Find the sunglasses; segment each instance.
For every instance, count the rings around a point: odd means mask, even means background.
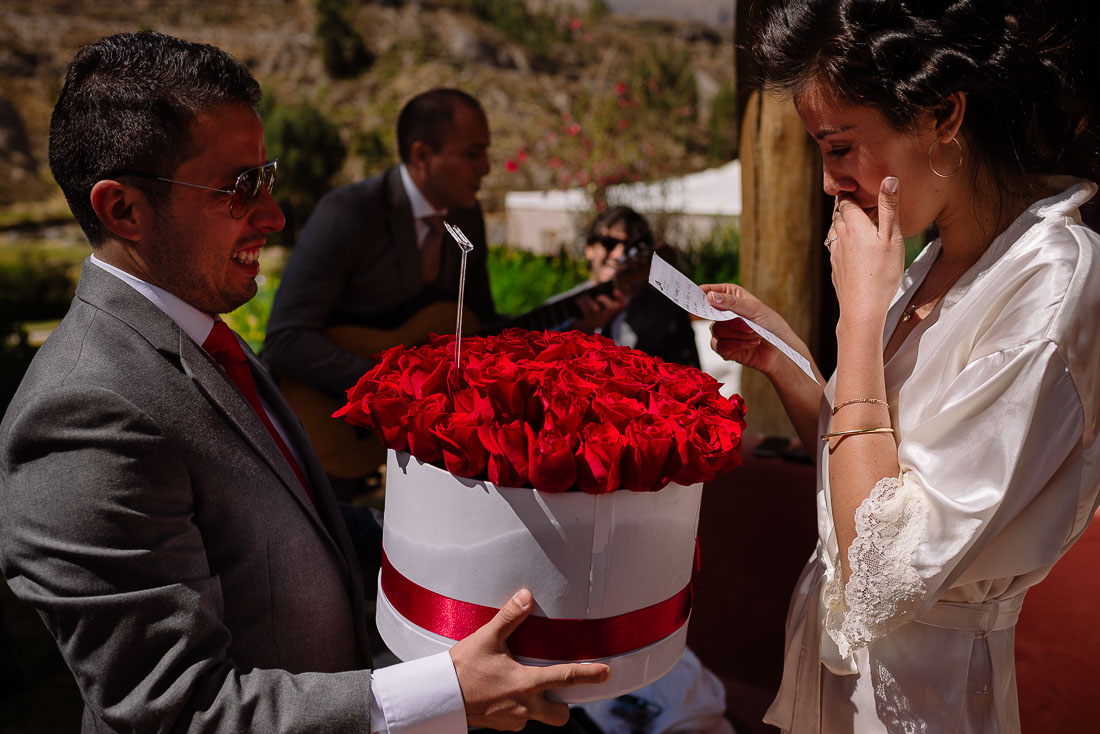
[[[630,242],[626,240],[621,239],[608,235],[591,236],[588,241],[589,245],[597,244],[601,245],[610,252],[620,245],[623,245],[626,249],[630,249]]]
[[[263,190],[273,195],[278,158],[261,166],[244,171],[237,178],[233,187],[226,189],[220,189],[166,178],[147,173],[130,170],[119,171],[117,175],[128,175],[197,188],[221,193],[230,197],[229,207],[231,216],[236,219],[242,218],[255,204]]]

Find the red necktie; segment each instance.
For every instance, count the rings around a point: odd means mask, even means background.
[[[311,500],[313,500],[308,481],[289,448],[275,428],[262,404],[245,354],[231,329],[222,321],[215,321],[213,328],[202,346],[226,372],[256,413],[305,489]]]
[[[443,217],[438,214],[422,218],[424,222],[429,226],[420,253],[420,267],[422,282],[425,286],[434,285],[439,276],[442,253],[443,231]]]

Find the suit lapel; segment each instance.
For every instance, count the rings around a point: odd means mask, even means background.
[[[344,555],[320,517],[316,508],[255,412],[217,363],[180,328],[178,324],[140,293],[113,275],[86,261],[77,288],[77,297],[126,323],[166,357],[179,364],[198,389],[240,435],[246,444],[259,455],[299,504],[321,533],[340,554]],[[270,405],[282,404],[267,387],[272,383],[247,346],[243,344],[259,388]],[[277,414],[281,423],[297,431],[296,418],[292,423],[282,414]],[[316,475],[306,469],[311,485],[319,487]],[[307,444],[299,452],[305,456],[311,452]],[[304,446],[302,441],[296,441],[298,447]]]
[[[402,301],[407,301],[421,291],[422,287],[420,279],[419,252],[417,245],[416,229],[409,200],[402,181],[399,168],[393,167],[385,173],[384,185],[388,212],[387,221],[397,253],[401,290],[406,294]]]
[[[273,439],[255,412],[227,375],[205,351],[180,330],[179,349],[182,367],[198,387],[252,448],[259,454],[308,514],[315,517],[316,513],[306,493]],[[250,363],[255,378],[255,363],[250,357]]]

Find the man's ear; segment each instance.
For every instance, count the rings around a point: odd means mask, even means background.
[[[118,238],[133,241],[141,241],[149,238],[153,219],[152,207],[145,194],[135,187],[129,186],[112,179],[99,180],[93,187],[90,194],[90,203],[104,227]]]
[[[427,160],[434,153],[429,145],[423,141],[413,141],[409,151],[409,159],[406,165],[410,172],[414,172],[418,175],[426,175]]]

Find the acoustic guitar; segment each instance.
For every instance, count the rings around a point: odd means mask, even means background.
[[[386,450],[372,432],[331,417],[344,403],[302,381],[286,376],[280,376],[278,382],[286,400],[301,421],[326,473],[333,477],[354,478],[368,476],[376,472],[386,462]],[[639,245],[618,260],[615,278],[542,305],[520,316],[507,318],[485,326],[468,307],[463,309],[463,336],[496,333],[510,327],[543,330],[559,326],[583,314],[577,302],[580,298],[611,294],[615,290],[629,296],[647,284],[652,247]],[[437,301],[421,308],[395,329],[381,329],[358,325],[341,325],[324,328],[323,334],[339,347],[369,359],[383,351],[397,345],[411,346],[424,342],[430,334],[450,333],[455,327],[458,304],[448,301]]]

